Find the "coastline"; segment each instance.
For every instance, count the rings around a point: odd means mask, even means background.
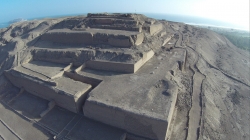
[[[250,32],[250,30],[249,29],[237,28],[222,26],[220,26],[208,24],[204,24],[190,23],[184,23],[186,24],[195,26],[208,28],[209,27],[216,28],[220,28],[230,30],[230,29],[243,31]]]
[[[187,16],[183,15],[167,14],[146,13],[145,13],[140,13],[138,14],[143,14],[149,17],[161,20],[166,20],[176,22],[181,22],[186,24],[191,25],[202,27],[212,27],[221,28],[238,30],[250,32],[250,30],[242,28],[236,25],[232,25],[231,23],[228,23],[220,21],[198,17]],[[37,20],[47,18],[56,18],[65,17],[76,16],[80,16],[87,15],[87,13],[80,13],[76,14],[62,15],[57,15],[38,17],[28,18],[24,20],[30,21],[33,20]],[[5,28],[12,24],[7,21],[0,23],[0,29],[3,28]]]

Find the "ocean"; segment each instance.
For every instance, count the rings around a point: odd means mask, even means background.
[[[76,14],[62,15],[55,15],[40,17],[36,17],[35,18],[33,17],[34,18],[23,19],[29,21],[33,20],[37,20],[47,18],[57,18],[69,16],[85,15],[87,15],[87,13],[85,14]],[[9,21],[4,21],[6,22],[1,22],[0,25],[0,29],[3,28],[5,28],[9,26],[10,25]]]
[[[4,28],[9,26],[9,23],[0,23],[0,28]]]
[[[160,14],[144,13],[144,15],[157,19],[164,19],[169,21],[180,22],[192,25],[212,26],[215,27],[228,28],[244,30],[248,30],[240,26],[225,22],[211,19],[208,19],[204,17],[185,16],[183,15],[165,14]]]
[[[246,30],[239,26],[228,23],[221,21],[214,20],[201,17],[183,16],[183,15],[165,14],[161,14],[145,13],[141,13],[149,17],[162,20],[162,19],[170,21],[186,23],[186,24],[195,25],[201,25],[208,26],[221,27],[226,28],[241,29]],[[50,16],[34,18],[26,19],[29,20],[39,19],[46,18],[55,18],[67,16],[88,15],[86,14],[88,13],[85,13],[81,14],[76,14],[66,15]],[[0,28],[4,28],[9,26],[9,24],[7,20],[6,22],[2,23],[0,23]]]

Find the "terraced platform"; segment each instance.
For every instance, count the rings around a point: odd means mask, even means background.
[[[20,66],[5,73],[8,78],[14,85],[27,91],[35,95],[47,100],[56,102],[56,104],[73,112],[77,112],[81,111],[82,105],[84,101],[87,97],[87,93],[92,89],[92,85],[84,83],[72,80],[72,79],[62,76],[67,67],[63,67],[62,65],[50,63],[49,62],[33,61],[33,62],[26,64]]]
[[[48,101],[41,98],[35,96],[25,91],[23,93],[17,96],[14,96],[8,104],[7,97],[0,98],[0,111],[5,113],[0,113],[0,132],[1,138],[5,140],[19,140],[26,139],[24,140],[35,139],[39,140],[52,139],[79,140],[83,138],[89,140],[89,139],[94,140],[125,140],[126,136],[126,132],[122,130],[100,123],[87,118],[81,114],[77,114],[57,106],[53,108],[46,114],[42,117],[38,116],[47,108]],[[23,117],[27,119],[23,119]],[[52,138],[50,137],[52,134]]]
[[[130,133],[143,137],[162,140],[165,139],[169,123],[170,123],[172,114],[176,99],[177,91],[173,84],[165,78],[166,72],[172,69],[176,66],[176,61],[183,61],[184,52],[180,51],[173,54],[179,53],[177,54],[174,59],[170,60],[159,58],[154,58],[145,64],[142,69],[135,74],[123,75],[106,73],[88,69],[84,69],[78,72],[79,76],[86,76],[104,80],[98,86],[89,93],[89,97],[86,101],[83,107],[84,115],[95,120],[123,129]],[[173,55],[165,56],[166,57],[172,57]]]
[[[131,47],[135,45],[140,45],[144,39],[144,35],[142,33],[130,31],[121,31],[106,29],[84,29],[83,31],[79,31],[64,29],[57,29],[55,30],[51,30],[44,34],[41,38],[41,40],[45,41],[49,41],[57,43],[78,44],[84,44],[91,45],[104,44],[119,47]]]
[[[41,61],[32,61],[10,70],[5,73],[9,80],[16,86],[20,88],[23,88],[30,93],[50,101],[55,101],[56,104],[64,108],[73,112],[80,112],[83,108],[84,115],[89,118],[102,122],[109,125],[123,129],[130,133],[141,137],[145,137],[153,139],[162,139],[166,137],[166,133],[168,128],[168,124],[171,120],[171,116],[176,98],[176,90],[164,77],[168,71],[176,65],[176,61],[183,61],[184,52],[180,51],[171,53],[168,57],[175,56],[175,59],[161,61],[162,57],[157,58],[155,57],[144,65],[142,69],[135,74],[126,74],[111,72],[112,66],[105,63],[92,63],[98,66],[95,70],[87,64],[79,67],[72,67],[72,64],[68,65],[64,65]],[[146,56],[140,62],[141,66],[155,54],[152,52]],[[106,71],[102,71],[101,65],[110,69]],[[117,64],[112,65],[117,66]],[[118,87],[123,87],[122,89]]]
[[[98,129],[93,121],[114,127],[120,130],[111,135],[107,130],[111,139],[132,139],[143,139],[164,140],[166,136],[171,119],[176,100],[177,90],[173,83],[168,78],[170,70],[175,69],[177,65],[185,59],[185,53],[179,49],[172,53],[159,50],[174,36],[167,33],[162,23],[144,16],[135,14],[89,14],[74,26],[69,24],[64,26],[65,22],[61,23],[46,31],[38,38],[33,43],[27,50],[29,55],[19,60],[17,66],[5,72],[6,77],[10,80],[12,84],[24,91],[32,94],[48,101],[48,109],[36,111],[36,116],[40,119],[39,123],[45,127],[56,122],[49,121],[48,114],[52,115],[56,105],[79,115],[84,115],[84,117],[65,121],[69,123],[59,132],[59,127],[52,125],[56,128],[47,128],[53,132],[58,132],[56,136],[59,138],[72,139],[101,139],[105,127]],[[98,136],[94,136],[94,131],[89,132],[92,135],[85,135],[89,128],[84,126],[84,124],[90,125],[95,130],[99,131]],[[71,122],[78,121],[68,130],[68,125],[71,126]],[[68,119],[63,116],[59,119]],[[16,101],[17,97],[12,100]],[[42,113],[37,116],[38,112]]]
[[[139,25],[139,21],[137,17],[129,14],[107,14],[109,15],[101,14],[88,14],[87,19],[86,17],[85,25],[86,27],[104,29],[122,30],[131,31],[143,32],[142,31],[142,27],[143,26]],[[74,29],[78,29],[80,28],[76,28]]]

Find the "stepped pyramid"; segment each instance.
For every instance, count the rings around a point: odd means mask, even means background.
[[[164,25],[158,21],[139,14],[113,14],[101,13],[99,14],[88,14],[87,17],[78,17],[65,19],[52,27],[47,31],[40,35],[32,47],[28,48],[29,54],[15,67],[5,72],[6,77],[16,86],[25,90],[30,93],[47,100],[55,102],[55,104],[72,112],[77,113],[82,113],[89,118],[121,129],[131,134],[141,137],[153,139],[165,139],[171,112],[176,100],[176,95],[170,96],[156,93],[165,91],[172,86],[169,82],[169,87],[166,87],[166,81],[158,79],[164,78],[167,70],[175,65],[175,61],[183,59],[184,52],[178,52],[183,55],[175,56],[171,63],[167,61],[161,62],[154,56],[156,51],[166,44],[173,36],[172,34],[167,34]],[[174,87],[172,92],[175,93]],[[153,70],[157,67],[157,70]]]

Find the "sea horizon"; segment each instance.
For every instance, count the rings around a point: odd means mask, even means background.
[[[211,19],[203,18],[199,17],[187,16],[183,15],[167,14],[148,13],[137,13],[139,14],[143,14],[147,16],[147,17],[154,18],[160,20],[165,20],[175,22],[181,22],[189,25],[208,26],[222,28],[234,29],[239,30],[248,31],[249,33],[249,27],[248,29],[240,27],[240,26],[225,22]],[[85,16],[88,14],[86,13],[80,13],[76,14],[58,15],[54,15],[38,17],[25,18],[19,17],[21,18],[28,21],[37,20],[47,18],[58,18],[62,17],[81,16]],[[9,21],[5,21],[0,23],[0,29],[3,28],[5,28],[12,24],[12,22],[10,25]],[[18,19],[17,17],[16,19]]]

